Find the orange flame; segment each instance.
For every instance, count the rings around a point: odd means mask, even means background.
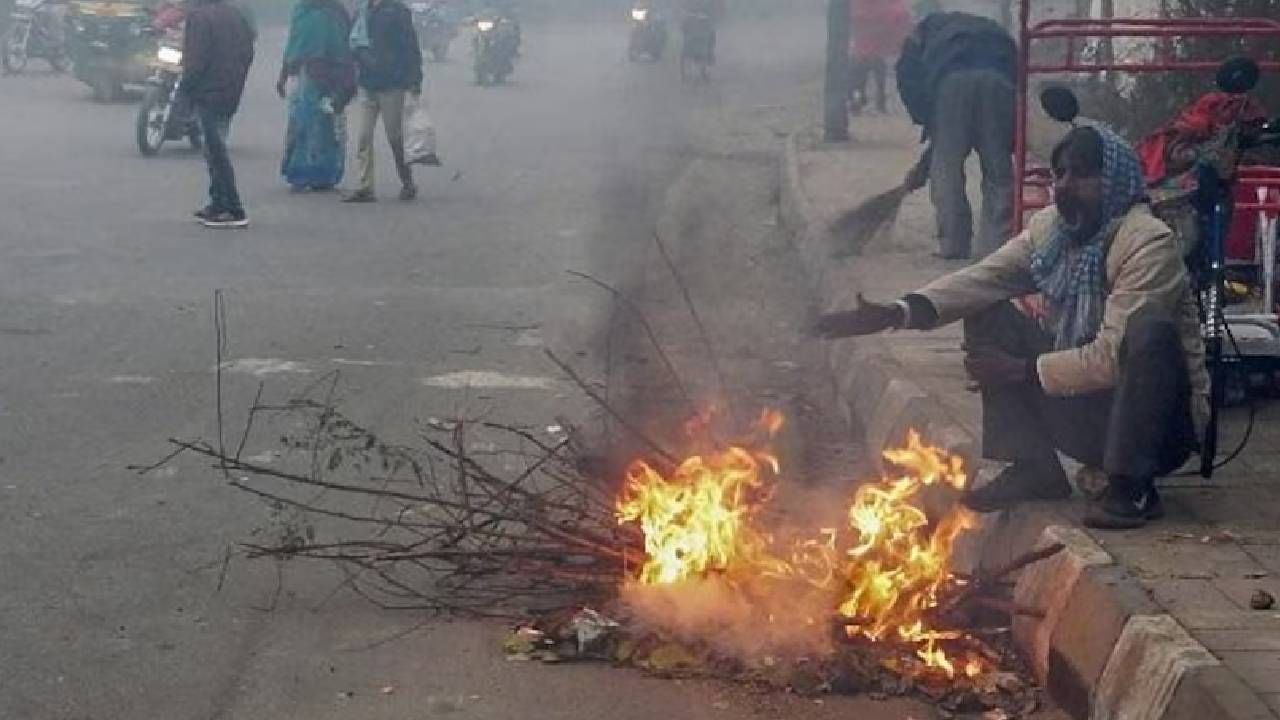
[[[918,656],[928,666],[954,677],[956,668],[937,643],[959,636],[928,628],[926,614],[938,605],[940,589],[951,579],[950,562],[954,540],[973,525],[972,515],[957,508],[933,527],[918,503],[923,488],[942,483],[958,490],[968,483],[961,459],[924,444],[917,432],[910,431],[906,448],[884,452],[884,457],[902,472],[896,477],[885,476],[879,483],[859,488],[849,512],[849,525],[856,535],[855,543],[847,550],[843,571],[845,594],[839,605],[839,613],[854,621],[849,631],[877,641],[891,638],[919,645]]]
[[[939,605],[939,595],[952,579],[951,560],[955,538],[973,526],[972,515],[958,508],[933,524],[921,506],[921,491],[933,485],[963,490],[968,481],[961,458],[925,444],[917,432],[910,431],[906,447],[883,453],[897,471],[857,490],[844,528],[824,528],[785,551],[760,526],[758,515],[771,489],[762,477],[762,467],[777,475],[780,466],[774,455],[738,446],[688,458],[667,477],[640,460],[628,469],[624,490],[615,510],[619,523],[636,523],[643,532],[646,558],[635,579],[644,585],[667,585],[720,573],[736,580],[795,579],[826,594],[834,593],[829,606],[848,621],[848,632],[875,641],[891,640],[911,644],[924,665],[951,677],[981,673],[984,665],[976,658],[950,658],[941,645],[961,635],[931,627],[929,613]],[[758,421],[756,432],[771,437],[782,427],[782,415],[768,410]]]

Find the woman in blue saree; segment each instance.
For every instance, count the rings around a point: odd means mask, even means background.
[[[288,96],[288,126],[281,174],[293,189],[299,191],[332,189],[338,185],[344,173],[346,140],[344,109],[355,93],[355,69],[349,46],[350,18],[338,0],[298,0],[293,8],[287,44],[277,90],[282,98]],[[287,93],[289,78],[295,79],[292,91]]]

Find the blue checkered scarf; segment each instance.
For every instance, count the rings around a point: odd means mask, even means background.
[[[1131,207],[1144,199],[1145,185],[1138,157],[1129,144],[1110,129],[1098,125],[1093,127],[1103,139],[1102,195],[1103,201],[1101,229],[1084,243],[1073,239],[1068,226],[1061,217],[1055,219],[1047,242],[1032,252],[1030,267],[1034,280],[1045,300],[1046,312],[1046,328],[1052,336],[1057,350],[1081,347],[1095,338],[1101,326],[1105,301],[1105,267],[1106,247]]]

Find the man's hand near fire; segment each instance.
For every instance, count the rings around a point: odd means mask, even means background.
[[[868,301],[859,292],[856,305],[853,310],[822,314],[812,327],[813,334],[820,338],[831,339],[874,334],[892,328],[899,328],[904,326],[906,319],[906,310],[898,303],[885,304]]]

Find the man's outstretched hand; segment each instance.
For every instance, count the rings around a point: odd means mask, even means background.
[[[1034,362],[989,347],[966,348],[964,363],[967,373],[979,386],[987,388],[1007,386],[1033,382]]]
[[[853,336],[873,334],[891,328],[900,327],[905,320],[902,308],[895,304],[885,304],[869,302],[859,293],[856,307],[852,310],[825,314],[819,317],[812,329],[813,334],[820,338],[831,339]]]

